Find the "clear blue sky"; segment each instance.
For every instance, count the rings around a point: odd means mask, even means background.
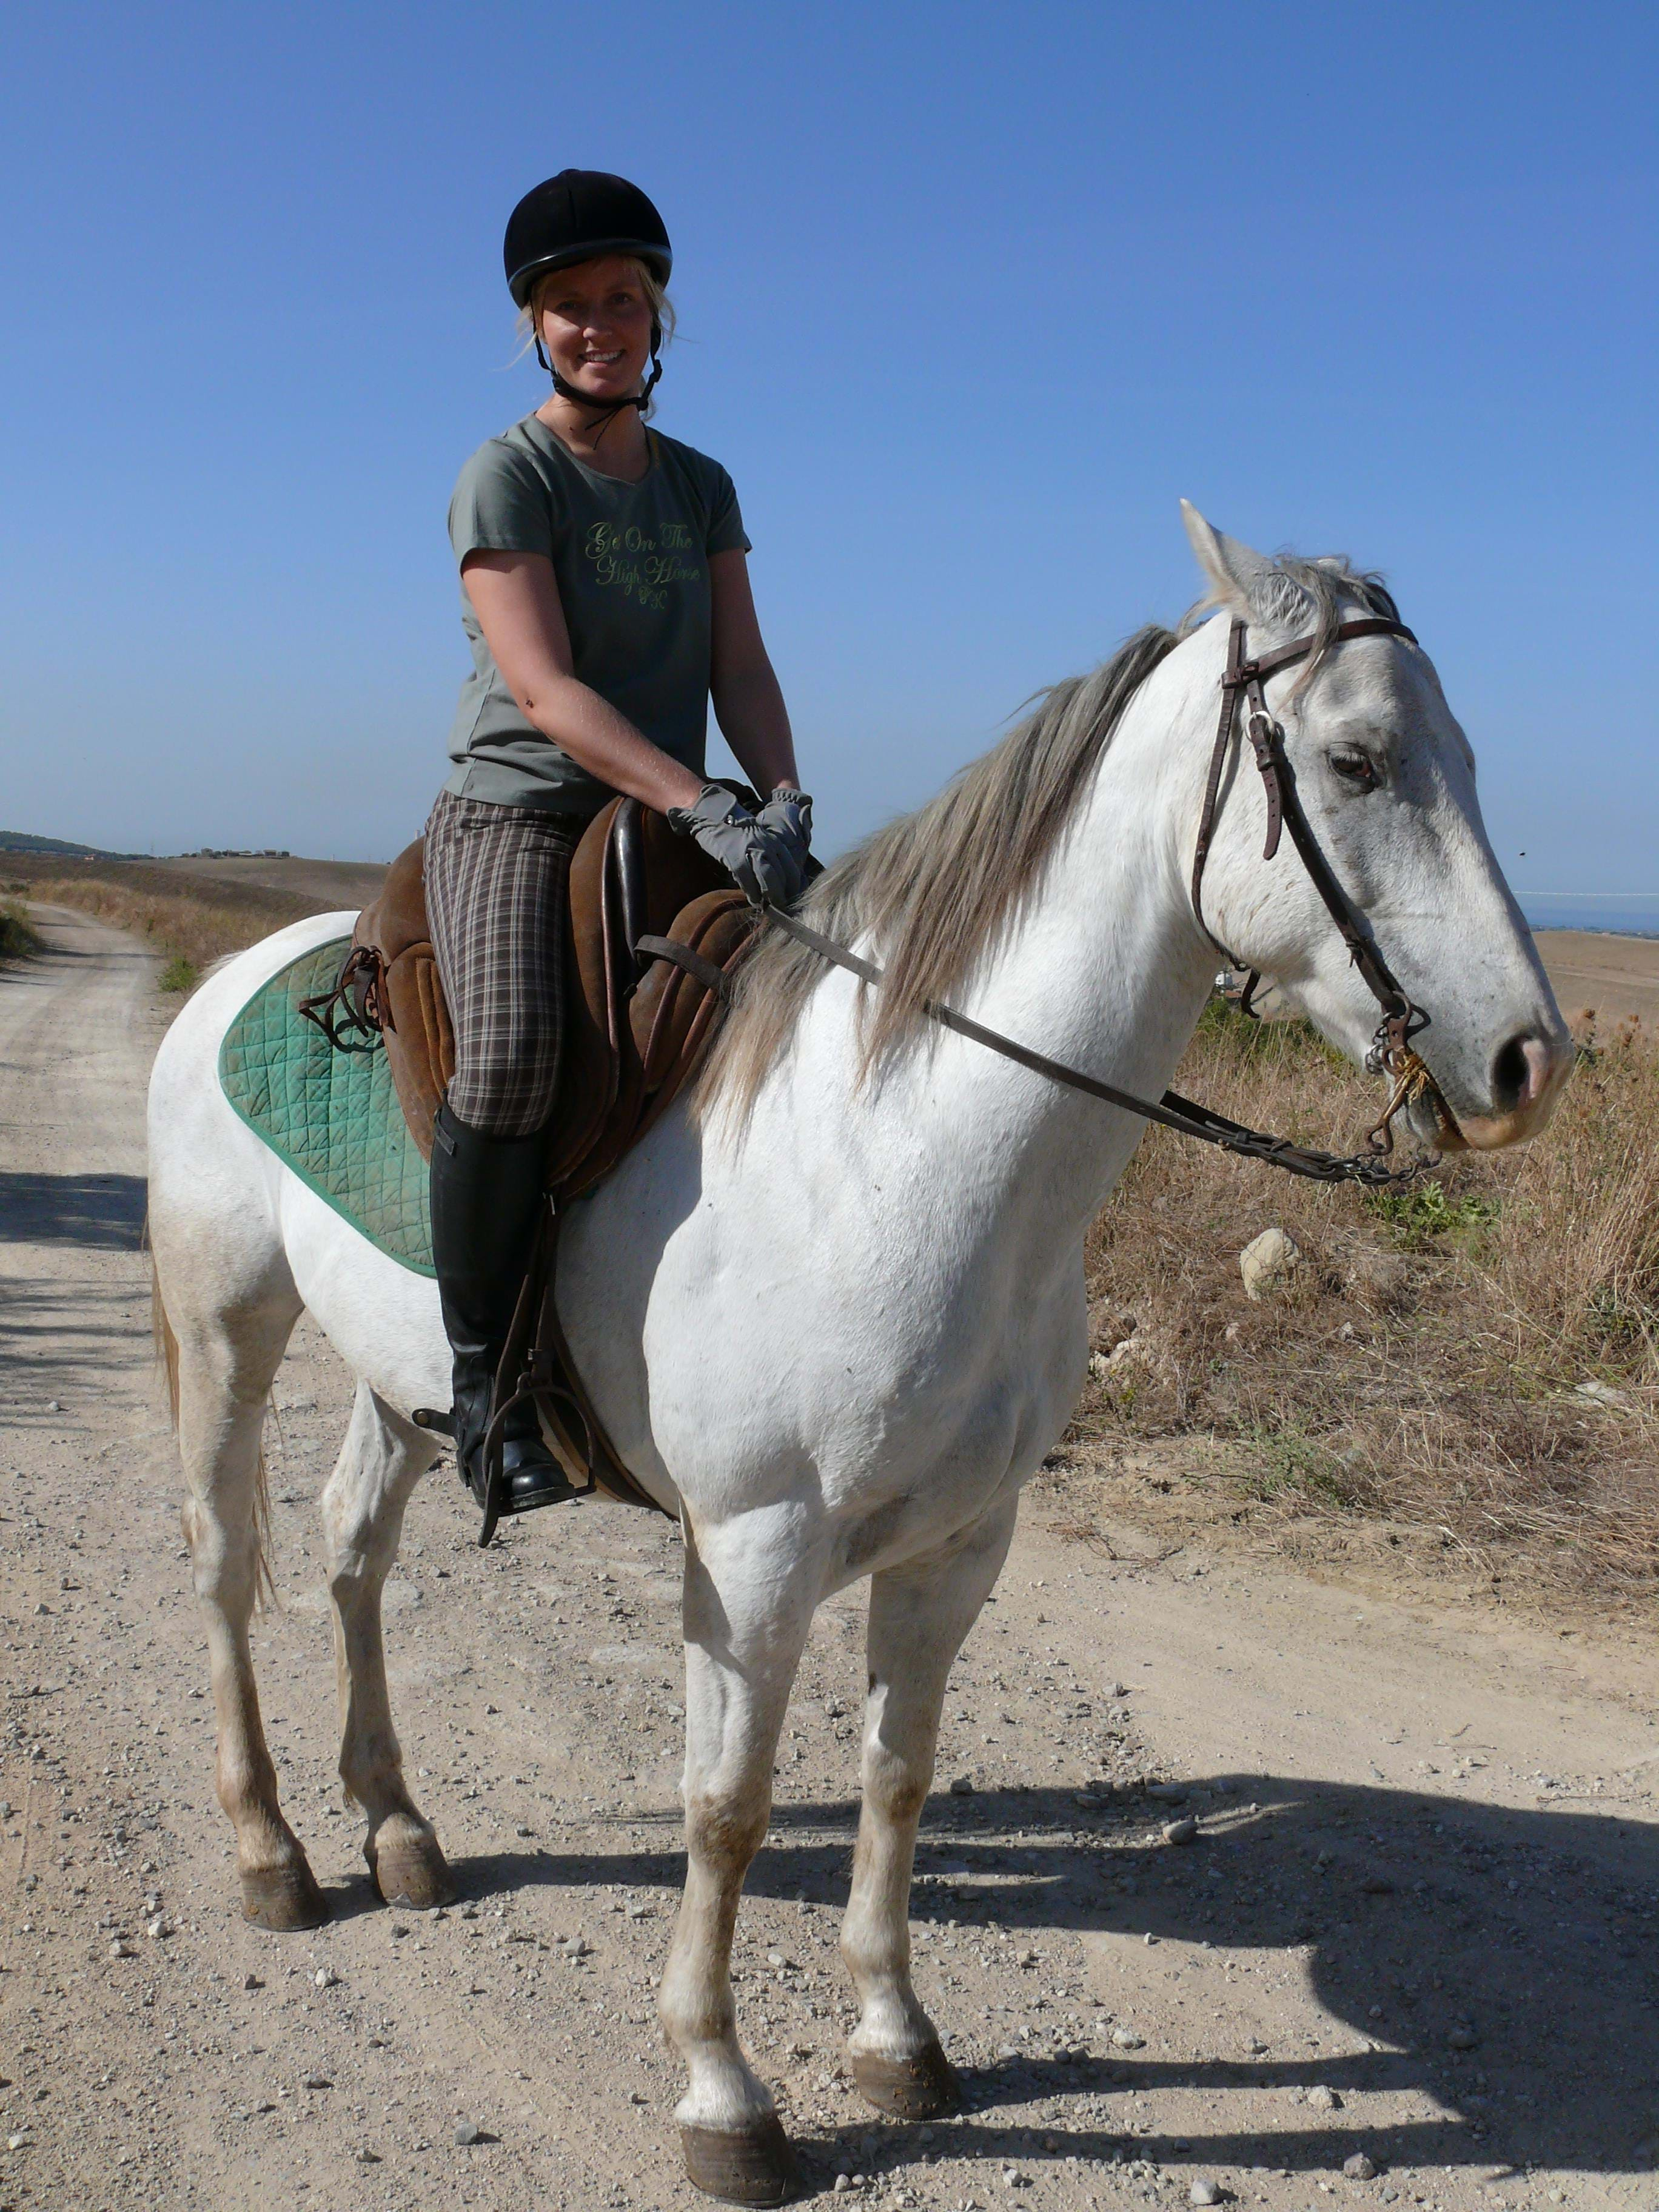
[[[1659,890],[1654,460],[1656,15],[1650,4],[1424,6],[836,4],[76,6],[13,18],[0,102],[5,344],[0,350],[0,824],[129,848],[269,843],[317,854],[385,856],[417,830],[443,770],[442,742],[465,663],[443,524],[450,486],[466,453],[541,398],[534,363],[514,365],[499,234],[518,194],[566,163],[623,170],[652,191],[674,234],[683,340],[671,356],[659,421],[732,468],[754,541],[757,592],[830,845],[933,790],[1036,685],[1097,660],[1143,618],[1175,616],[1196,587],[1176,497],[1260,545],[1344,550],[1388,572],[1475,741],[1497,843],[1524,888]]]

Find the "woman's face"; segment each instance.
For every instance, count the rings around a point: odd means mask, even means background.
[[[611,400],[636,392],[649,360],[653,313],[633,263],[617,256],[580,264],[556,274],[544,295],[539,309],[540,336],[550,362],[566,383],[598,400]]]

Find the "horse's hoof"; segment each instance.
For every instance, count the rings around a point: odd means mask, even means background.
[[[910,2057],[896,2057],[872,2052],[851,2052],[850,2063],[854,2085],[865,2100],[878,2110],[898,2118],[915,2122],[938,2118],[955,2109],[961,2104],[961,2089],[956,2075],[937,2039]]]
[[[242,1915],[247,1922],[271,1932],[294,1932],[323,1925],[329,1918],[329,1904],[304,1859],[266,1869],[241,1870],[240,1876]]]
[[[776,2206],[788,2202],[800,2191],[800,2176],[794,2157],[778,2118],[772,2113],[744,2130],[728,2132],[683,2124],[680,2130],[688,2178],[700,2191],[721,2201],[744,2206]]]
[[[376,1846],[372,1840],[364,1842],[364,1856],[379,1894],[386,1904],[425,1911],[453,1902],[459,1893],[437,1838],[428,1833]]]

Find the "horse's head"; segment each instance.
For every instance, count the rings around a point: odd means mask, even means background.
[[[1530,1137],[1546,1124],[1573,1060],[1571,1041],[1529,932],[1492,853],[1480,816],[1472,752],[1425,652],[1398,636],[1370,635],[1347,640],[1267,678],[1267,705],[1281,726],[1296,791],[1314,836],[1395,978],[1429,1020],[1413,1042],[1433,1082],[1408,1109],[1415,1133],[1443,1146],[1498,1147]],[[1267,798],[1242,732],[1225,779],[1203,885],[1204,918],[1218,940],[1271,981],[1283,1006],[1305,1015],[1332,1043],[1363,1062],[1378,1025],[1379,1007],[1288,836],[1271,862],[1262,859]],[[1193,507],[1182,506],[1188,531],[1218,608],[1248,623],[1248,653],[1258,656],[1352,619],[1395,613],[1378,582],[1336,561],[1270,560],[1213,529]]]

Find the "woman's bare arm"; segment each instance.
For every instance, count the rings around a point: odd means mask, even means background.
[[[629,720],[574,675],[568,633],[551,563],[544,556],[514,551],[473,551],[462,562],[462,580],[495,660],[526,720],[603,782],[660,811],[696,805],[703,781],[649,741]]]
[[[748,573],[746,554],[738,550],[713,556],[708,561],[712,606],[711,694],[720,727],[755,789],[764,797],[781,786],[799,787],[790,723],[781,691],[761,635]]]

